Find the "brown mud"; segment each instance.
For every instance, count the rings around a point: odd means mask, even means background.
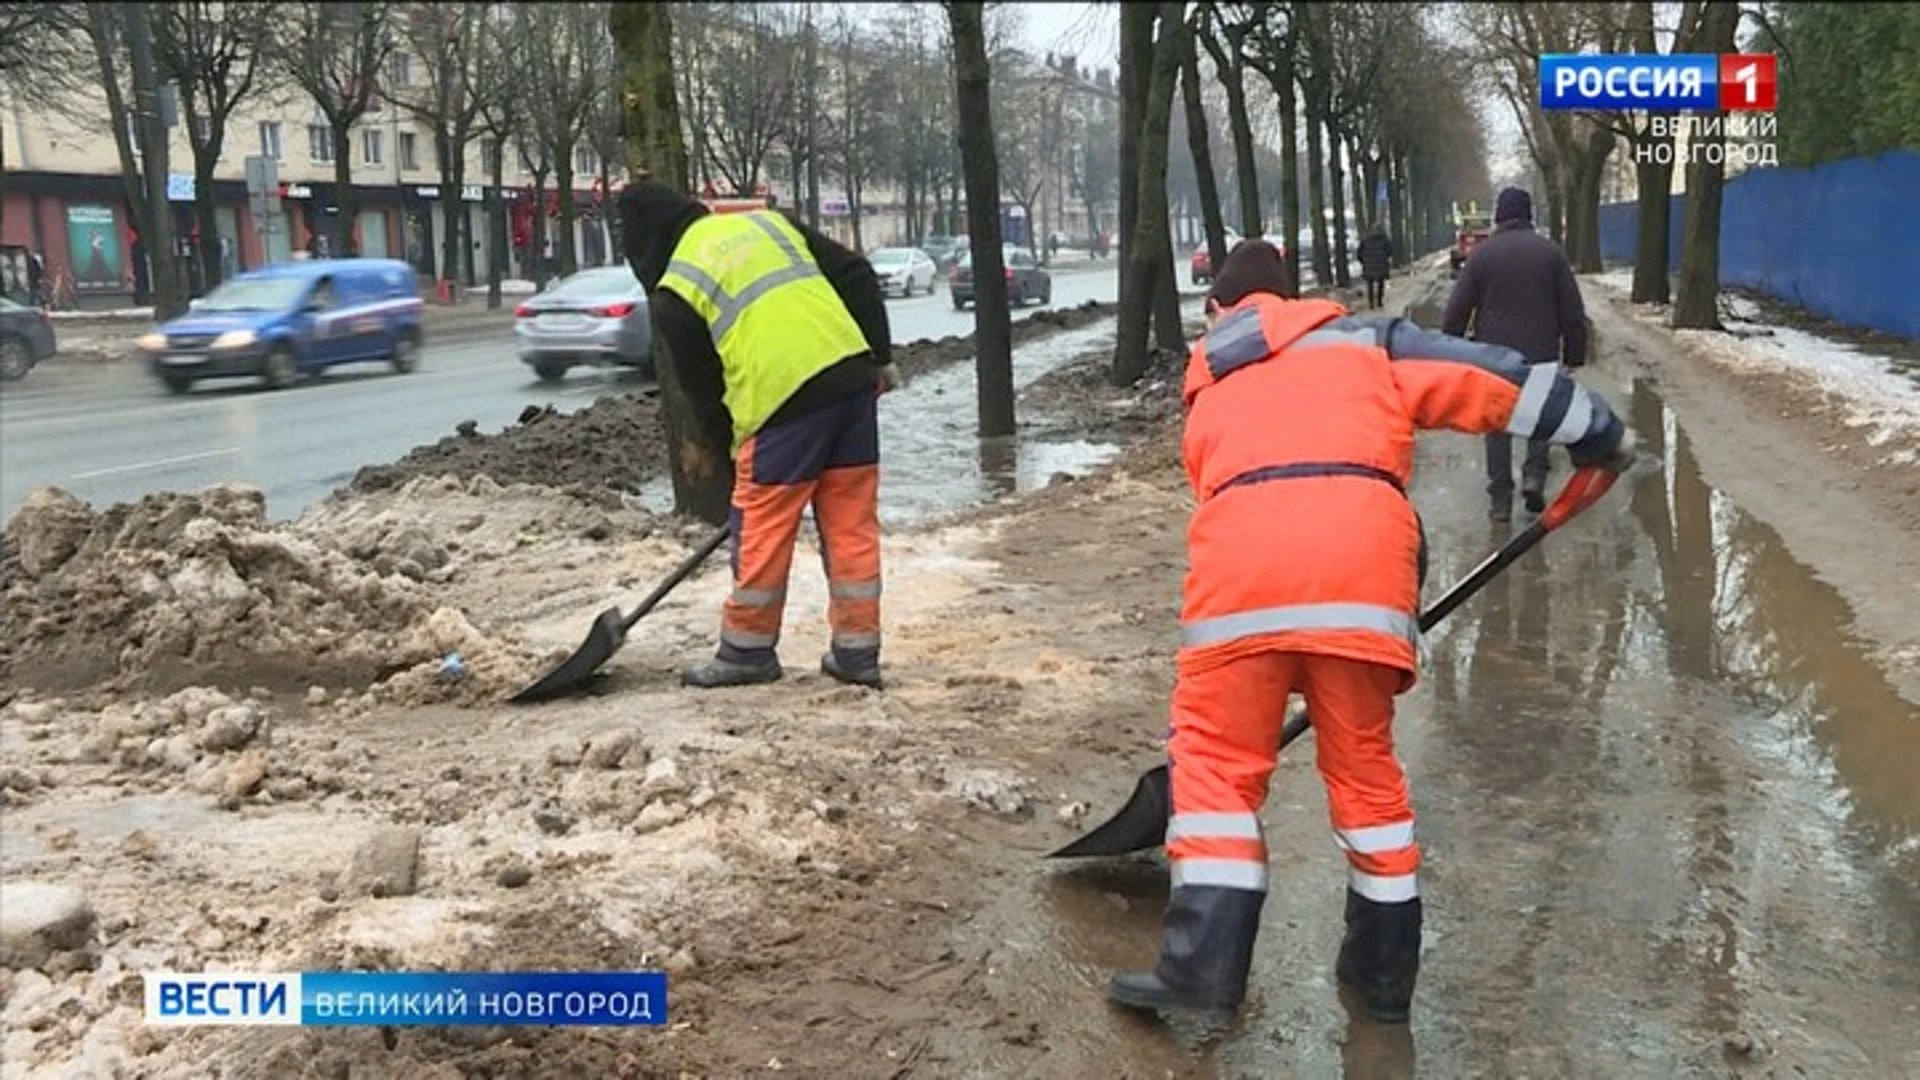
[[[94,930],[83,944],[52,942],[2,975],[4,1076],[827,1076],[850,1077],[1890,1076],[1920,1072],[1920,806],[1903,764],[1920,758],[1920,718],[1846,626],[1848,608],[1763,523],[1778,507],[1731,500],[1696,447],[1694,420],[1604,346],[1590,380],[1630,417],[1660,464],[1529,555],[1434,633],[1424,681],[1401,702],[1397,737],[1420,817],[1429,931],[1413,1025],[1391,1031],[1348,1020],[1330,984],[1344,878],[1307,740],[1281,760],[1265,812],[1274,874],[1248,1008],[1224,1035],[1165,1028],[1106,1006],[1105,976],[1151,959],[1166,872],[1153,858],[1083,868],[1047,865],[1040,856],[1113,809],[1161,749],[1189,509],[1167,379],[1111,390],[1091,362],[1035,382],[1027,401],[1075,404],[1139,437],[1099,474],[885,539],[888,692],[844,688],[816,674],[827,596],[809,549],[795,558],[780,684],[697,695],[675,685],[674,666],[706,654],[728,578],[717,560],[638,627],[593,695],[530,708],[422,706],[360,695],[176,694],[105,702],[23,693],[2,709],[5,879],[78,888]],[[575,643],[584,613],[645,588],[688,547],[690,530],[532,489],[421,481],[319,510],[345,559],[402,519],[472,550],[434,597],[488,615],[534,653]],[[139,1024],[139,970],[665,968],[672,979],[666,1028],[159,1029]],[[1436,591],[1505,537],[1485,520],[1478,441],[1440,434],[1422,440],[1414,495],[1434,542]],[[1422,303],[1420,278],[1394,284],[1396,303]],[[1920,537],[1893,532],[1882,544],[1911,552]]]

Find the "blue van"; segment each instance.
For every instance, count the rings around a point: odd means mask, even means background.
[[[300,375],[340,364],[384,359],[402,374],[416,369],[423,341],[422,320],[424,308],[414,270],[405,262],[386,259],[325,259],[274,265],[238,275],[194,303],[191,310],[139,339],[138,348],[151,371],[174,393],[187,392],[198,379],[240,376],[257,376],[270,388],[282,388]]]

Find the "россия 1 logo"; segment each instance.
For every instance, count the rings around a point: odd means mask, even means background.
[[[1540,106],[1548,110],[1773,111],[1777,100],[1776,57],[1771,54],[1543,54],[1540,58]]]

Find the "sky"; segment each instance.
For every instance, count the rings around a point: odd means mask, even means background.
[[[1028,48],[1040,54],[1065,52],[1076,56],[1083,67],[1117,67],[1119,11],[1117,5],[1079,2],[1021,3],[1008,5],[1020,10],[1023,27],[1021,38]]]

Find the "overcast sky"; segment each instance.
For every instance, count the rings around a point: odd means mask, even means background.
[[[1022,3],[1011,5],[1020,9],[1024,27],[1021,37],[1030,49],[1042,54],[1050,51],[1075,55],[1083,67],[1117,67],[1117,48],[1119,13],[1118,6],[1078,2]]]

